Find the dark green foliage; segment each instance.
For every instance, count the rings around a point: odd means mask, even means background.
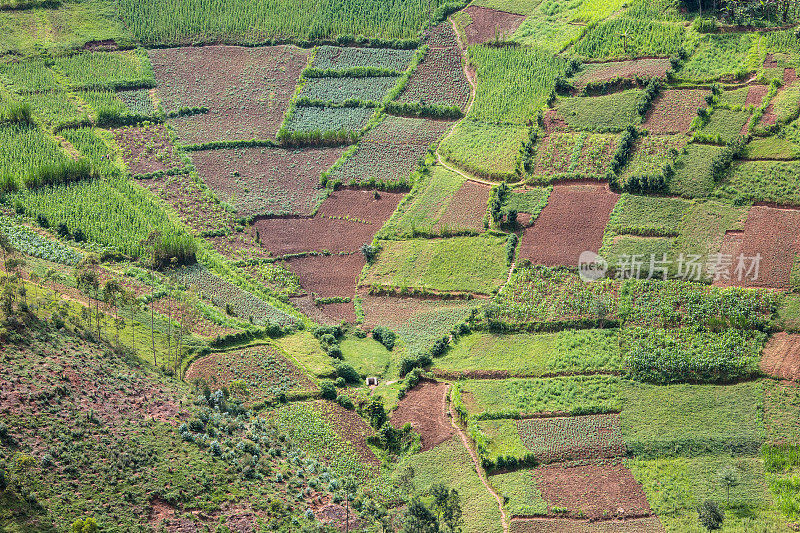
[[[616,175],[625,165],[632,154],[634,145],[638,135],[638,132],[635,127],[629,126],[621,135],[616,148],[614,155],[610,164],[610,171],[614,174],[611,178],[610,182],[616,184],[617,182]]]
[[[337,395],[336,389],[334,383],[328,380],[320,381],[319,385],[321,393],[321,398],[329,400],[335,400]]]
[[[389,350],[392,350],[395,344],[396,340],[396,334],[392,331],[387,328],[382,326],[377,326],[379,327],[374,328],[372,332],[373,339],[382,344]]]
[[[374,77],[396,76],[403,73],[392,69],[369,66],[356,66],[344,69],[322,69],[310,67],[305,69],[301,75],[305,78],[351,78]]]
[[[32,108],[29,102],[14,101],[7,104],[0,115],[0,122],[5,121],[13,123],[26,124],[30,125],[33,124],[32,117]]]
[[[698,508],[699,519],[702,525],[709,530],[717,530],[721,528],[724,518],[724,513],[715,502],[706,499]]]
[[[346,409],[353,410],[355,406],[352,400],[348,395],[344,394],[340,394],[336,399],[337,403]]]
[[[426,507],[418,497],[414,497],[410,502],[404,514],[404,525],[401,533],[438,533],[440,527],[438,518],[434,515],[432,511]]]
[[[197,243],[191,235],[172,234],[166,235],[159,232],[153,232],[147,240],[147,244],[150,255],[151,266],[156,269],[161,269],[173,266],[184,265],[191,265],[196,263],[197,247]]]
[[[361,383],[362,379],[358,372],[348,363],[338,363],[334,365],[338,376],[344,379],[347,383],[352,384],[356,384]]]
[[[366,243],[361,246],[360,250],[368,264],[371,264],[376,258],[381,248],[377,245],[373,245],[368,243]]]
[[[492,189],[488,205],[489,213],[493,225],[497,226],[502,223],[504,214],[503,212],[503,208],[508,198],[510,192],[510,188],[505,181]]]
[[[516,251],[516,247],[518,243],[518,238],[516,234],[512,233],[507,237],[506,246],[507,262],[509,266],[514,262]],[[514,219],[516,222],[516,212],[514,212]],[[511,222],[509,219],[509,225]]]
[[[319,130],[309,131],[292,131],[283,126],[279,131],[277,137],[278,141],[283,145],[292,147],[307,146],[328,146],[332,147],[352,144],[356,142],[359,136],[358,132],[347,130],[341,130],[323,131]]]
[[[66,160],[43,165],[30,171],[22,180],[25,187],[29,189],[65,184],[89,179],[93,179],[98,176],[87,159],[81,159],[79,160]]]
[[[317,339],[321,339],[325,335],[330,335],[337,339],[340,338],[343,334],[342,328],[339,326],[320,326],[314,330],[313,334]]]
[[[718,154],[712,159],[711,174],[715,182],[719,182],[724,178],[734,159],[740,156],[751,139],[747,136],[740,135],[733,140]]]
[[[462,118],[463,114],[459,106],[453,106],[447,107],[435,105],[422,104],[414,102],[390,102],[385,105],[385,112],[392,115],[421,118],[446,119],[457,119]]]
[[[660,91],[661,87],[660,81],[656,79],[651,79],[648,83],[637,104],[637,111],[640,116],[644,117],[650,108],[653,101]]]
[[[794,444],[785,443],[776,445],[766,444],[761,448],[761,455],[764,461],[764,467],[766,471],[774,473],[783,473],[791,470],[800,464],[800,445]]]

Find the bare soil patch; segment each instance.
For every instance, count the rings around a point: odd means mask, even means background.
[[[343,154],[344,148],[317,148],[295,149],[269,148],[248,148],[244,149],[195,151],[191,157],[199,176],[217,195],[220,199],[232,205],[240,217],[248,217],[260,215],[296,215],[309,216],[325,197],[328,191],[320,187],[320,175],[331,166]]]
[[[445,383],[424,381],[406,393],[391,417],[391,424],[396,428],[400,428],[407,423],[411,423],[412,427],[421,435],[422,447],[423,451],[429,450],[451,438],[455,432],[445,411],[445,394],[449,385]]]
[[[654,516],[644,518],[620,520],[593,521],[556,518],[543,518],[513,519],[510,523],[510,533],[662,533],[664,529],[658,518]]]
[[[533,472],[549,509],[556,507],[568,509],[569,516],[587,517],[591,520],[611,517],[618,518],[634,518],[651,516],[652,512],[642,487],[634,478],[631,470],[618,462],[599,462],[579,465],[560,464],[550,465],[538,468]]]
[[[655,100],[642,126],[651,133],[660,134],[671,134],[688,132],[692,121],[697,114],[697,108],[706,107],[705,97],[710,91],[700,89],[684,90],[664,90]]]
[[[582,73],[576,78],[576,85],[579,89],[591,82],[601,82],[619,79],[637,79],[666,78],[666,72],[672,67],[669,59],[635,59],[637,60],[616,61],[604,63],[586,64]]]
[[[472,22],[463,29],[466,36],[467,45],[480,44],[495,40],[497,38],[510,37],[517,29],[526,17],[522,15],[471,5],[465,10],[470,17]]]
[[[752,105],[756,107],[760,106],[762,103],[764,98],[768,93],[770,87],[763,85],[754,85],[749,88],[745,103],[745,107]]]
[[[721,281],[725,284],[752,287],[789,288],[790,276],[795,257],[800,250],[800,239],[797,234],[797,229],[800,225],[800,210],[784,209],[762,206],[755,206],[750,209],[741,239],[738,255],[732,258],[731,279]],[[760,254],[761,258],[758,264],[757,279],[751,279],[755,274],[754,270],[749,276],[744,272],[742,281],[735,270],[739,262],[739,253],[747,259]],[[731,240],[735,238],[726,235],[726,240]],[[752,262],[748,260],[745,266],[749,267]]]
[[[134,126],[120,128],[113,131],[115,139],[122,149],[122,157],[132,175],[151,173],[169,170],[183,166],[181,159],[174,152],[169,134],[163,124],[152,124],[154,125],[140,127]]]
[[[313,295],[324,298],[331,297],[352,297],[356,291],[357,280],[365,264],[365,259],[361,253],[346,255],[312,255],[290,259],[287,263],[288,268],[297,276],[303,288]]]
[[[784,86],[788,86],[794,83],[798,78],[797,74],[796,69],[790,68],[784,68],[783,81]]]
[[[316,216],[312,218],[267,218],[256,221],[254,225],[266,249],[277,255],[311,252],[353,253],[358,252],[363,244],[371,241],[373,236],[394,211],[403,195],[398,193],[381,192],[377,200],[371,191],[344,190],[336,192],[321,204]]]
[[[555,184],[547,205],[533,225],[525,230],[519,246],[519,257],[545,266],[577,266],[578,258],[583,251],[598,251],[602,243],[602,236],[612,210],[620,195],[611,192],[606,184],[583,184],[579,185]]]
[[[309,51],[292,46],[252,47],[222,46],[205,46],[148,50],[158,84],[157,93],[166,111],[173,111],[185,107],[204,106],[210,108],[208,113],[177,118],[172,122],[180,142],[187,144],[212,141],[262,138],[273,138],[278,130],[300,74],[306,64]]]
[[[209,338],[226,335],[235,332],[236,330],[216,324],[197,311],[195,311],[193,315],[195,322],[192,332],[202,337]],[[181,302],[169,297],[164,297],[156,300],[150,304],[157,312],[166,317],[172,317],[172,320],[182,324],[187,310],[181,308]]]
[[[800,335],[781,332],[773,335],[764,347],[760,367],[763,372],[774,377],[789,380],[800,380]]]
[[[491,194],[491,186],[471,181],[465,181],[455,194],[434,228],[435,233],[446,230],[453,233],[470,231],[479,233],[485,231],[483,220],[486,213],[488,200]]]

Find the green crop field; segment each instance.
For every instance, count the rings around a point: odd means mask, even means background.
[[[800,521],[800,247],[800,1],[763,0],[0,0],[0,532],[202,531],[403,533],[666,532],[790,533]]]

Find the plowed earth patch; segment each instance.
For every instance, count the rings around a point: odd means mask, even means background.
[[[479,44],[494,40],[501,36],[505,36],[510,37],[517,29],[524,20],[525,16],[492,9],[485,8],[473,5],[466,8],[466,12],[470,17],[472,22],[464,28],[468,45]]]
[[[780,332],[773,335],[764,348],[760,365],[762,371],[769,375],[783,379],[790,380],[800,380],[800,335],[790,334],[784,332]]]
[[[391,417],[391,424],[396,428],[402,428],[404,424],[409,423],[421,436],[423,451],[429,450],[451,438],[454,431],[449,419],[446,414],[444,397],[449,385],[445,383],[424,381],[406,393]]]

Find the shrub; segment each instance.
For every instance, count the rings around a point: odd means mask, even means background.
[[[699,33],[715,33],[718,29],[718,23],[716,19],[712,18],[701,18],[699,17],[694,20],[692,25],[692,29]]]
[[[32,108],[30,103],[26,102],[20,102],[16,101],[8,104],[0,120],[4,120],[12,123],[27,124],[33,124],[32,117]]]
[[[351,383],[353,384],[361,382],[361,377],[357,371],[353,367],[347,363],[339,363],[335,365],[335,368],[338,376],[344,379],[346,383]]]
[[[349,410],[354,410],[354,405],[352,399],[348,396],[344,394],[340,394],[336,399],[336,402],[343,407]]]
[[[98,531],[98,527],[96,522],[94,518],[88,517],[89,518],[75,520],[70,528],[73,533],[94,533]]]
[[[702,525],[709,530],[717,530],[721,528],[724,518],[724,513],[715,502],[706,499],[698,508],[699,519]]]
[[[392,350],[395,344],[396,340],[396,334],[392,331],[387,328],[382,326],[377,326],[379,327],[374,328],[372,332],[373,339],[385,346],[388,350]]]
[[[376,258],[380,250],[378,246],[373,245],[366,243],[361,246],[360,251],[364,256],[368,264],[371,264]]]
[[[510,233],[507,239],[506,246],[507,262],[510,266],[514,261],[516,253],[516,247],[518,243],[518,238],[516,234]],[[515,221],[516,219],[516,212],[515,214]],[[511,213],[509,211],[509,216]]]
[[[331,381],[326,380],[320,382],[319,387],[320,385],[321,397],[324,399],[331,400],[335,400],[337,396],[337,392],[334,383]]]

